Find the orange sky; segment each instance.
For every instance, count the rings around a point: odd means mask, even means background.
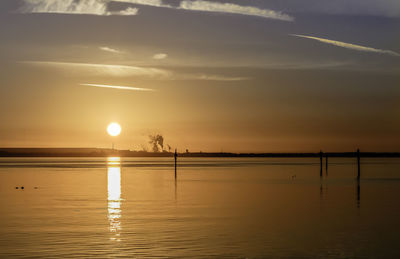
[[[20,6],[14,1],[6,0],[0,4],[0,147],[110,147],[113,140],[117,148],[137,150],[150,149],[148,134],[163,134],[166,143],[181,150],[202,151],[264,152],[320,151],[346,151],[358,148],[373,151],[399,151],[400,141],[400,60],[399,15],[382,11],[391,9],[382,1],[381,13],[359,15],[353,14],[327,13],[323,10],[307,13],[301,12],[284,0],[291,12],[283,12],[276,6],[268,6],[260,2],[250,14],[242,7],[249,3],[237,1],[233,6],[210,5],[210,10],[193,10],[192,6],[154,7],[146,0],[146,4],[114,3],[107,7],[115,13],[128,8],[138,8],[137,14],[131,10],[125,15],[109,15],[102,6],[92,6],[73,13],[66,6],[36,5],[27,0]],[[114,121],[122,125],[122,135],[113,139],[106,132],[107,125]],[[263,10],[273,10],[277,12],[266,15]]]

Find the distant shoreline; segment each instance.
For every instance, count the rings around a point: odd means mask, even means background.
[[[165,151],[161,152],[132,151],[128,150],[118,150],[99,148],[0,148],[0,157],[108,157],[112,156],[125,157],[173,157],[174,153]],[[178,153],[178,157],[223,157],[227,158],[232,157],[252,158],[263,157],[296,158],[320,157],[320,153],[309,153],[311,152],[303,153],[286,153],[282,152],[278,153],[241,153],[219,152],[186,152],[184,153]],[[361,157],[400,157],[400,152],[360,152]],[[335,157],[357,157],[357,152],[324,152],[322,156]]]

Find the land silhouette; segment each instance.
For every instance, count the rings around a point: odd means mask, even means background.
[[[164,150],[160,152],[137,151],[127,150],[121,150],[105,148],[0,148],[0,157],[107,157],[111,156],[126,157],[174,157],[174,152]],[[291,152],[269,153],[243,153],[221,152],[190,152],[188,150],[176,154],[180,157],[300,157],[320,157],[321,155],[320,151],[315,153],[311,152],[301,152],[295,153]],[[400,152],[362,152],[359,154],[363,157],[400,157]],[[357,152],[323,152],[324,158],[325,156],[332,157],[357,157]]]

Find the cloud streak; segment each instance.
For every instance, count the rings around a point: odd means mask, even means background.
[[[310,39],[314,40],[339,47],[345,48],[358,51],[385,54],[399,57],[400,53],[395,52],[395,51],[379,49],[348,43],[343,42],[339,41],[331,40],[323,38],[316,37],[304,35],[294,34],[290,34],[291,36]]]
[[[172,6],[164,4],[163,4],[162,0],[111,0],[112,2],[116,2],[127,3],[141,5],[157,7],[168,7],[172,8]]]
[[[286,21],[294,21],[294,18],[286,14],[279,12],[267,9],[261,9],[256,7],[250,6],[243,6],[235,4],[229,3],[225,3],[215,2],[200,0],[191,1],[187,0],[183,0],[180,4],[179,9],[194,11],[212,12],[236,14],[252,16],[256,16],[264,18],[274,19]]]
[[[114,65],[100,64],[80,63],[60,62],[48,61],[23,61],[17,63],[33,66],[55,69],[64,73],[73,74],[80,76],[84,75],[87,76],[102,76],[125,77],[141,77],[159,80],[181,80],[224,81],[235,81],[248,80],[249,78],[207,74],[179,73],[170,70],[151,67],[128,66],[124,65]]]
[[[167,8],[179,10],[194,11],[235,14],[260,17],[269,19],[273,19],[285,21],[294,21],[294,18],[284,13],[268,9],[263,9],[252,6],[246,6],[230,3],[225,3],[202,0],[181,0],[178,6],[173,6],[165,3],[161,0],[61,0],[23,0],[25,4],[19,11],[23,13],[49,13],[72,14],[103,15],[101,16],[118,15],[134,15],[138,14],[138,8],[127,7],[126,9],[112,12],[108,11],[108,3],[115,2],[156,7]]]
[[[191,80],[210,81],[223,81],[227,82],[240,81],[250,80],[250,78],[244,77],[237,77],[220,75],[200,74],[188,74],[184,75],[182,75],[176,79],[179,80]]]
[[[122,54],[123,52],[116,49],[115,49],[105,46],[101,47],[98,48],[101,50],[107,52],[109,52],[117,54]]]
[[[181,10],[223,13],[235,14],[252,16],[256,16],[264,18],[274,19],[286,21],[293,21],[294,18],[286,14],[279,12],[267,9],[262,9],[257,7],[249,6],[244,6],[236,4],[231,3],[227,3],[215,2],[203,0],[182,0],[177,7],[170,5],[164,4],[162,0],[111,0],[117,2],[132,3],[132,4],[169,8]]]
[[[166,78],[170,77],[171,73],[167,70],[149,67],[128,66],[124,65],[113,65],[101,64],[79,63],[60,62],[42,61],[23,61],[22,64],[26,64],[35,66],[50,67],[68,72],[69,73],[73,72],[78,73],[85,73],[86,75],[107,76],[127,77],[128,76],[142,76],[156,78]]]
[[[121,86],[111,85],[95,84],[91,84],[85,83],[83,84],[79,84],[82,86],[89,86],[103,88],[108,88],[122,90],[138,91],[142,91],[153,92],[156,90],[147,88],[142,88],[127,86]]]
[[[68,14],[73,14],[96,15],[102,16],[117,15],[135,15],[138,13],[138,9],[129,7],[124,10],[113,12],[108,11],[108,6],[109,0],[48,0],[24,0],[24,4],[19,11],[22,13],[45,13]]]
[[[168,56],[166,53],[159,53],[154,55],[153,54],[153,59],[158,60],[166,59]]]

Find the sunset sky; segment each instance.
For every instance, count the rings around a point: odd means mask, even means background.
[[[400,151],[400,0],[259,0],[206,1],[198,0],[0,0],[0,147],[110,147],[113,141],[119,149],[140,150],[144,147],[150,149],[148,134],[163,134],[166,143],[181,150],[200,151],[264,152],[350,151],[359,148],[366,151]],[[118,122],[122,128],[121,135],[113,139],[105,132],[109,122]]]

